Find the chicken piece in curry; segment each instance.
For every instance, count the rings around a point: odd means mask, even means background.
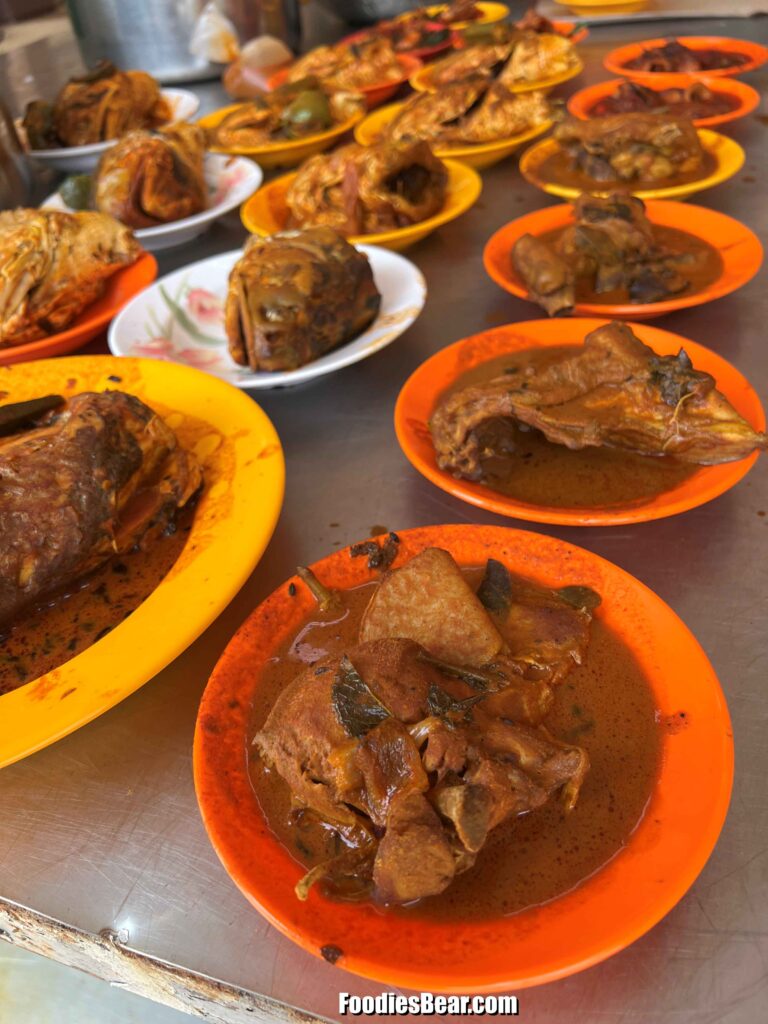
[[[430,426],[439,467],[458,476],[480,480],[489,441],[486,427],[504,419],[540,431],[549,442],[574,450],[603,446],[651,457],[672,456],[681,464],[713,465],[741,459],[768,446],[767,436],[754,430],[719,391],[711,375],[696,370],[683,349],[675,356],[659,356],[625,325],[614,321],[587,334],[583,346],[566,348],[543,368],[528,365],[484,383],[456,391],[437,403]]]
[[[715,279],[722,270],[722,261],[716,250],[702,239],[678,230],[655,225],[647,218],[643,201],[624,192],[603,197],[584,194],[574,203],[572,224],[543,236],[523,235],[513,246],[511,256],[513,265],[529,291],[530,297],[552,315],[570,312],[578,301],[652,303],[700,289]]]
[[[697,132],[689,120],[664,114],[630,113],[582,121],[572,118],[566,119],[555,128],[554,135],[571,170],[581,174],[587,183],[655,183],[691,180],[705,170],[706,157]],[[590,191],[586,183],[583,191]]]
[[[447,551],[429,547],[381,579],[364,613],[356,642],[307,666],[281,693],[253,742],[259,757],[287,783],[298,815],[310,815],[338,838],[339,852],[313,867],[297,886],[297,896],[305,899],[312,884],[319,882],[329,895],[344,899],[371,899],[384,904],[403,904],[441,893],[474,864],[491,831],[504,822],[526,814],[552,800],[560,800],[565,814],[574,808],[589,766],[589,756],[580,746],[554,738],[540,723],[552,703],[552,691],[583,658],[588,643],[592,612],[601,598],[588,588],[569,588],[562,594],[514,577],[500,562],[490,560],[477,593]]]

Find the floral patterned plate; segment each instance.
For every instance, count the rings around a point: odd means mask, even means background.
[[[182,363],[205,370],[241,388],[260,389],[294,385],[331,372],[366,358],[392,342],[412,324],[421,312],[426,298],[426,284],[419,270],[405,257],[379,247],[360,245],[359,250],[368,256],[382,301],[379,315],[367,330],[345,344],[295,370],[278,372],[261,372],[237,365],[229,356],[223,318],[229,273],[243,251],[237,250],[199,261],[166,276],[135,297],[112,322],[108,336],[109,348],[114,355],[147,357]]]
[[[259,188],[263,179],[262,169],[248,158],[209,153],[205,157],[204,173],[209,193],[209,203],[207,209],[198,214],[165,224],[135,230],[134,234],[145,250],[156,251],[184,244],[206,231],[214,221],[226,213],[237,208]],[[40,205],[44,208],[71,211],[57,190]]]

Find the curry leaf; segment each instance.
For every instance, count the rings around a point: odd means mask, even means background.
[[[512,601],[512,587],[509,572],[503,564],[494,559],[488,559],[485,574],[478,590],[477,596],[486,609],[492,612],[501,614],[507,611]]]
[[[441,717],[451,713],[464,712],[480,701],[484,699],[484,693],[461,700],[457,700],[436,684],[432,683],[429,688],[427,698],[427,704],[431,715]]]
[[[390,716],[390,712],[376,696],[368,686],[354,667],[347,655],[343,655],[332,687],[331,698],[333,709],[339,721],[349,735],[355,738],[360,738],[373,728]]]

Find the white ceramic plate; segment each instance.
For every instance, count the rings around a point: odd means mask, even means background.
[[[183,244],[203,233],[220,216],[238,207],[260,187],[263,177],[262,168],[247,158],[208,153],[205,157],[205,176],[209,192],[209,204],[207,209],[198,214],[162,225],[134,230],[134,235],[147,251],[157,251]],[[70,209],[57,191],[40,204],[44,208],[70,211]]]
[[[68,174],[89,172],[94,169],[104,151],[112,146],[116,139],[103,142],[80,146],[50,149],[27,150],[28,157]],[[188,120],[195,115],[199,107],[199,98],[189,90],[168,88],[160,91],[162,95],[172,107],[172,122]],[[25,136],[19,120],[16,125],[24,142]]]
[[[135,297],[112,322],[108,336],[109,348],[114,355],[148,357],[177,362],[203,369],[241,388],[262,389],[296,385],[366,358],[392,342],[416,320],[426,301],[426,283],[421,273],[408,259],[394,252],[374,246],[360,245],[359,250],[368,256],[382,301],[379,315],[370,327],[356,338],[296,370],[279,372],[256,372],[236,364],[229,356],[223,322],[223,311],[230,271],[242,254],[240,249],[194,263],[159,280]]]

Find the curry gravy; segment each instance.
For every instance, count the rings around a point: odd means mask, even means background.
[[[718,250],[701,238],[682,230],[653,224],[654,241],[661,247],[685,258],[685,260],[674,264],[674,269],[689,283],[685,289],[667,297],[671,299],[698,293],[718,279],[723,274],[723,262]],[[575,284],[575,293],[577,302],[593,304],[629,304],[644,305],[631,299],[626,288],[619,288],[599,293],[594,291],[589,280],[577,277]],[[554,246],[567,228],[559,228],[539,235],[540,240]]]
[[[640,505],[676,487],[699,470],[698,466],[681,462],[669,456],[647,456],[603,446],[574,450],[547,440],[539,430],[506,419],[490,421],[481,431],[489,434],[489,447],[499,451],[502,445],[506,454],[482,458],[482,482],[491,489],[532,505],[566,508],[604,508]],[[440,399],[469,386],[481,384],[524,366],[545,367],[576,346],[556,346],[515,352],[488,361],[461,375]]]
[[[536,168],[537,178],[544,182],[577,189],[581,192],[616,192],[621,191],[634,192],[645,189],[656,189],[696,182],[712,174],[716,168],[716,158],[708,151],[704,151],[699,166],[687,172],[677,172],[669,177],[650,180],[635,178],[628,180],[616,178],[605,180],[597,180],[576,166],[574,160],[563,147],[558,146],[556,150],[544,159]]]
[[[566,816],[557,797],[528,815],[506,822],[492,832],[473,869],[456,878],[443,894],[387,911],[405,916],[456,920],[479,919],[513,913],[558,897],[591,875],[620,851],[644,814],[656,777],[660,758],[660,735],[652,692],[632,654],[602,622],[598,611],[584,665],[576,668],[557,689],[554,709],[545,722],[555,737],[587,748],[592,764],[574,811]],[[254,700],[251,735],[261,728],[277,698],[302,669],[328,653],[341,654],[356,643],[362,613],[373,592],[373,583],[343,593],[345,611],[333,614],[316,613],[270,661],[261,676]],[[248,761],[254,793],[276,838],[307,868],[323,861],[339,849],[331,833],[309,814],[292,824],[290,791],[279,775],[253,754]],[[480,583],[481,570],[467,570],[473,584]]]
[[[103,637],[135,610],[156,588],[176,561],[190,532],[196,501],[191,501],[176,516],[175,528],[153,538],[146,550],[137,549],[114,558],[83,580],[77,581],[64,593],[53,597],[45,604],[33,609],[0,635],[0,695],[35,679],[69,660]]]

